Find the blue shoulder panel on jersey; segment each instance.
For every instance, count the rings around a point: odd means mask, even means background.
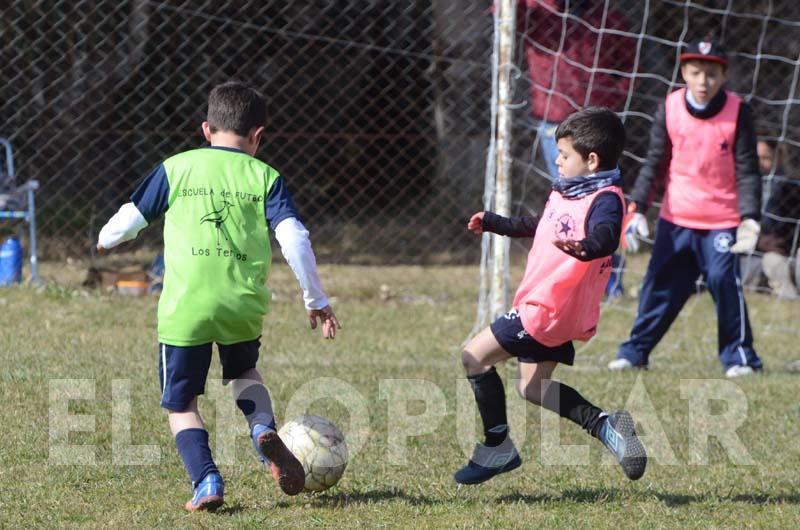
[[[159,164],[141,183],[131,196],[131,201],[143,216],[148,223],[150,223],[164,213],[168,208],[169,191],[169,184],[166,172],[163,164]]]
[[[290,217],[294,217],[301,220],[293,200],[285,184],[283,177],[278,177],[273,184],[265,202],[265,215],[269,226],[274,230],[280,222]]]

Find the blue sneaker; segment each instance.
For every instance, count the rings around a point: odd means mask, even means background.
[[[222,506],[224,494],[224,485],[222,477],[216,473],[210,473],[193,488],[193,497],[185,505],[185,509],[191,512],[203,510],[214,510]]]
[[[457,483],[470,485],[482,483],[499,474],[507,472],[517,468],[521,465],[522,461],[509,436],[501,445],[496,447],[488,447],[482,444],[476,444],[473,454],[466,466],[456,471],[453,477]]]
[[[623,410],[611,413],[604,420],[597,436],[603,444],[615,457],[627,477],[632,480],[637,480],[644,474],[647,462],[647,457],[645,449],[635,432],[635,424],[630,414]]]

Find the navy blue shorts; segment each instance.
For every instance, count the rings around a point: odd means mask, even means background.
[[[530,336],[523,326],[517,310],[513,309],[493,322],[490,328],[494,336],[502,348],[510,354],[518,358],[519,362],[530,363],[536,363],[546,361],[553,361],[568,365],[573,365],[575,356],[575,350],[572,342],[570,341],[555,347],[549,347],[540,343]]]
[[[159,365],[159,376],[162,392],[161,407],[175,411],[184,411],[196,396],[203,394],[212,356],[212,343],[185,347],[162,344],[160,346]],[[222,370],[224,384],[250,369],[255,368],[259,355],[260,339],[228,345],[217,344]]]

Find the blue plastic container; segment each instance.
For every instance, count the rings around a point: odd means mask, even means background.
[[[22,278],[23,253],[23,249],[19,240],[15,235],[6,239],[0,247],[0,286],[5,286],[21,282]]]

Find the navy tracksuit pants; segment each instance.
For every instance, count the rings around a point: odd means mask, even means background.
[[[718,344],[720,361],[725,368],[736,365],[747,365],[761,369],[762,363],[752,346],[753,340],[740,278],[738,256],[728,251],[735,238],[735,229],[703,230],[680,227],[663,219],[659,219],[652,253],[640,295],[638,311],[629,339],[620,346],[617,357],[626,359],[635,365],[647,365],[650,353],[667,331],[691,294],[695,291],[696,280],[701,273],[716,306],[718,323]]]

